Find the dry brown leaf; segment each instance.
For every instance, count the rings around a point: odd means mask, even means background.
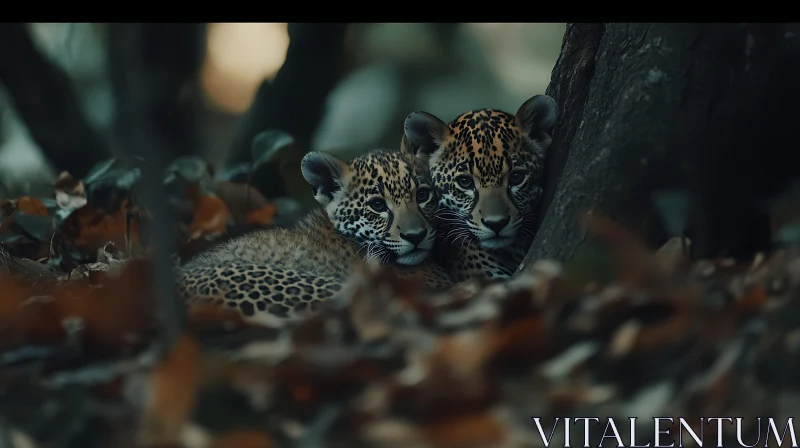
[[[688,251],[691,246],[691,239],[680,237],[674,237],[669,240],[657,251],[655,255],[658,263],[663,272],[670,274],[674,272],[678,267],[688,262],[689,260],[688,254],[684,252],[684,248]]]
[[[142,426],[142,441],[148,446],[177,443],[181,440],[181,434],[195,402],[197,387],[199,383],[199,372],[201,351],[197,342],[191,337],[184,333],[176,342],[169,354],[156,365],[151,374],[150,390]]]
[[[60,173],[58,180],[53,185],[54,190],[58,190],[70,193],[70,194],[84,196],[85,192],[83,181],[74,177],[67,170]]]
[[[84,206],[87,202],[84,186],[82,181],[73,177],[73,176],[64,170],[60,175],[53,187],[55,198],[60,208],[67,210],[75,210]]]
[[[72,282],[72,287],[59,289],[54,295],[54,304],[58,310],[60,316],[68,317],[73,316],[81,318],[84,325],[86,342],[101,347],[117,347],[137,343],[142,334],[155,326],[154,315],[154,300],[152,286],[152,263],[148,260],[132,260],[127,262],[118,276],[112,276],[99,272],[95,275],[102,275],[101,286],[96,286],[82,279]]]
[[[543,359],[551,354],[554,348],[544,321],[541,317],[531,317],[517,322],[498,331],[492,335],[491,350],[495,360],[504,359],[514,362],[535,362]]]
[[[507,427],[489,414],[474,414],[458,418],[442,420],[424,427],[424,435],[439,448],[451,447],[456,448],[475,447],[484,447],[497,446],[504,442],[507,436]]]
[[[118,376],[110,381],[96,385],[91,388],[92,393],[101,398],[111,400],[120,400],[124,399],[124,393],[125,381],[123,376]]]
[[[584,384],[566,384],[550,387],[548,391],[548,397],[551,410],[555,415],[566,412],[577,407],[581,407],[589,405],[595,405],[607,401],[615,396],[615,392],[613,388],[606,386],[588,386]]]
[[[0,213],[7,216],[14,212],[16,209],[16,201],[13,200],[0,198]]]
[[[742,316],[746,316],[759,311],[767,301],[767,294],[765,284],[757,284],[748,289],[745,293],[735,305],[735,309],[738,314]]]
[[[2,300],[0,300],[0,351],[20,345],[40,343],[44,344],[62,340],[66,334],[61,321],[61,317],[53,305],[53,297],[36,295],[31,288],[8,276],[2,276],[0,280],[0,291],[2,291]]]
[[[584,224],[590,234],[611,244],[612,253],[617,267],[618,281],[644,286],[648,286],[659,272],[659,266],[654,255],[636,234],[624,228],[610,219],[595,213],[587,213],[583,218]]]
[[[223,182],[219,182],[217,185],[216,193],[225,203],[234,217],[239,221],[244,221],[244,218],[253,212],[261,209],[265,206],[270,204],[266,198],[255,188],[245,183]]]
[[[725,372],[718,377],[709,387],[706,392],[706,399],[711,403],[723,403],[727,401],[733,391],[734,383],[732,376],[730,372]]]
[[[32,215],[47,216],[47,209],[45,205],[38,199],[33,197],[26,196],[19,198],[17,205],[17,210],[21,213]]]
[[[87,349],[100,354],[111,352],[117,353],[120,348],[138,344],[143,333],[150,331],[155,324],[153,317],[153,300],[151,288],[152,266],[147,260],[135,260],[126,263],[119,275],[109,276],[101,271],[97,272],[98,280],[93,284],[81,278],[54,285],[43,291],[35,291],[30,287],[18,284],[9,279],[3,279],[0,287],[4,292],[0,305],[0,319],[3,323],[0,341],[1,347],[11,347],[17,344],[58,343],[66,336],[65,327],[66,322],[74,322],[82,328],[80,337]]]
[[[483,366],[491,354],[492,345],[488,331],[472,331],[468,330],[444,337],[440,337],[438,345],[433,354],[435,361],[447,366],[448,370],[453,374],[462,379],[473,378],[477,380],[482,378]]]
[[[247,326],[242,316],[238,311],[228,308],[224,308],[212,305],[197,305],[191,307],[187,312],[191,328],[196,330],[204,327],[213,326],[221,326],[230,327],[231,330],[240,329]]]
[[[448,418],[483,411],[498,399],[498,390],[485,371],[484,364],[478,364],[484,355],[480,353],[476,355],[466,352],[468,348],[459,343],[457,348],[449,344],[440,344],[438,349],[432,355],[420,354],[396,379],[397,383],[391,391],[390,398],[396,409],[401,409],[403,413],[412,416],[415,421],[426,423],[443,418]],[[447,349],[453,349],[457,353],[442,353]]]
[[[255,225],[266,226],[272,224],[272,223],[277,212],[277,207],[273,204],[265,204],[260,208],[249,213],[245,220],[246,223]]]
[[[223,200],[216,196],[200,195],[194,205],[193,212],[194,218],[187,231],[190,240],[197,239],[209,235],[221,235],[226,232],[228,222],[231,217],[231,213]]]
[[[15,211],[11,213],[11,214],[1,221],[0,222],[0,235],[13,225],[15,216],[16,214],[16,209]]]
[[[108,214],[105,210],[95,208],[90,204],[74,211],[63,224],[60,232],[63,237],[71,240],[76,247],[94,254],[107,243],[111,242],[117,247],[126,247],[126,234],[130,232],[131,244],[140,244],[140,232],[138,219],[130,219],[130,229],[128,229],[128,211],[130,209],[128,201],[124,200],[118,210],[112,214]]]
[[[688,312],[679,311],[663,321],[653,325],[641,327],[638,332],[634,343],[632,349],[636,351],[645,351],[658,349],[666,345],[677,343],[689,333],[694,319],[692,314]]]
[[[276,445],[268,435],[256,430],[238,430],[223,434],[214,438],[210,448],[272,448]]]

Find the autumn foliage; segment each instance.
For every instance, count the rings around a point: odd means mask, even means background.
[[[216,447],[337,446],[436,447],[523,447],[540,438],[529,417],[661,415],[763,415],[798,373],[798,363],[790,362],[799,344],[800,320],[796,316],[800,258],[792,246],[744,263],[731,260],[691,260],[685,250],[689,243],[677,237],[658,250],[646,246],[634,233],[595,213],[583,217],[593,254],[564,264],[544,260],[531,265],[507,282],[467,282],[441,294],[424,294],[420,285],[366,264],[352,277],[352,294],[345,304],[332,305],[306,321],[274,329],[247,324],[232,310],[207,307],[191,309],[175,340],[165,340],[160,307],[166,299],[153,285],[154,267],[148,234],[152,216],[136,199],[135,182],[123,185],[132,165],[116,161],[106,167],[78,182],[64,173],[52,198],[0,199],[0,238],[0,382],[3,392],[2,409],[13,436],[38,445]],[[233,225],[269,226],[279,209],[246,185],[193,178],[171,192],[177,218],[172,228],[181,254],[198,250],[193,244],[229,235]],[[25,409],[39,409],[48,402],[47,426]],[[612,279],[598,274],[601,266],[614,268]]]

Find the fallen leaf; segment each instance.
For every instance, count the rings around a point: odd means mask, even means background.
[[[745,292],[745,293],[736,303],[735,308],[739,315],[744,316],[752,315],[753,314],[763,307],[767,300],[766,286],[762,284],[758,284],[753,286]]]
[[[554,348],[547,326],[541,317],[531,317],[515,322],[510,326],[500,329],[491,336],[490,349],[492,356],[493,362],[504,362],[512,366],[520,367],[520,363],[533,363],[541,361],[550,355]]]
[[[680,311],[674,313],[672,316],[656,324],[642,327],[638,331],[632,349],[638,351],[646,351],[655,350],[666,345],[675,344],[685,337],[689,332],[693,319],[692,314]]]
[[[691,247],[691,239],[680,237],[673,237],[664,244],[656,253],[656,258],[663,272],[670,274],[674,272],[675,269],[689,261],[689,256],[688,251]]]
[[[0,222],[0,234],[1,234],[9,229],[14,223],[14,219],[16,212],[17,211],[14,211],[8,216]]]
[[[191,307],[188,311],[189,324],[195,331],[206,327],[223,326],[233,330],[241,329],[247,326],[241,314],[235,310],[212,305],[197,305]]]
[[[17,205],[17,210],[21,213],[29,215],[47,216],[48,214],[47,207],[39,199],[27,196],[19,198]]]
[[[85,194],[85,190],[82,181],[73,177],[68,171],[64,171],[59,174],[59,176],[57,180],[53,186],[54,189],[72,193],[77,195],[81,195]]]
[[[187,231],[190,240],[197,239],[209,235],[221,235],[226,232],[228,221],[231,217],[230,211],[223,201],[219,197],[206,195],[200,195],[193,208],[194,218]]]
[[[267,434],[254,430],[238,430],[223,434],[214,438],[210,448],[273,448],[275,445],[272,440]]]
[[[82,207],[87,204],[87,198],[80,196],[73,196],[68,193],[61,191],[55,191],[55,196],[58,206],[62,209],[70,211],[78,209]]]
[[[261,209],[270,204],[268,200],[255,188],[245,183],[229,182],[223,181],[216,184],[216,193],[225,203],[234,217],[239,221],[244,221],[247,216],[252,213]]]
[[[71,211],[78,209],[86,205],[87,201],[83,182],[75,178],[66,171],[61,173],[57,181],[53,187],[56,201],[59,207],[64,210]]]
[[[180,443],[181,435],[195,402],[195,398],[199,382],[200,348],[195,339],[185,334],[178,339],[170,352],[156,365],[151,374],[151,379],[148,404],[145,410],[141,432],[142,442],[148,446]]]
[[[75,211],[65,220],[60,229],[59,236],[83,251],[93,255],[110,241],[117,247],[126,247],[128,233],[131,237],[130,245],[141,243],[139,219],[129,219],[128,214],[130,210],[128,201],[124,200],[118,210],[111,214],[105,210],[96,208],[88,204]]]
[[[434,443],[436,447],[444,448],[449,447],[457,448],[497,446],[504,442],[507,432],[505,425],[489,414],[474,414],[458,418],[442,420],[424,427],[424,433],[429,440]]]
[[[153,310],[152,277],[152,266],[148,260],[134,260],[126,263],[119,275],[110,276],[99,270],[95,275],[100,278],[91,282],[84,278],[70,280],[36,293],[30,286],[22,285],[8,278],[2,279],[3,298],[0,302],[1,339],[0,347],[7,348],[20,344],[53,344],[62,342],[67,335],[64,323],[69,320],[80,325],[78,338],[88,352],[102,355],[120,353],[120,349],[138,345],[143,335],[153,330],[155,326]]]
[[[277,207],[273,204],[266,204],[259,209],[249,213],[245,221],[248,224],[252,224],[256,225],[265,226],[272,224],[277,211]]]
[[[653,254],[636,234],[624,228],[606,217],[593,213],[587,213],[583,218],[584,224],[590,234],[595,237],[610,243],[613,256],[616,266],[617,281],[643,286],[649,286],[654,279],[659,275],[659,266]]]

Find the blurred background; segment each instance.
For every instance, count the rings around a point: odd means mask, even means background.
[[[261,173],[260,189],[270,196],[309,196],[297,181],[299,169],[294,165],[306,150],[328,150],[347,158],[374,147],[397,148],[404,118],[413,110],[426,110],[447,121],[468,110],[485,107],[499,108],[512,113],[529,97],[544,92],[560,50],[565,23],[389,24],[304,24],[268,23],[128,24],[33,23],[26,26],[35,51],[70,80],[80,114],[70,110],[56,82],[39,76],[14,39],[14,56],[0,72],[0,183],[10,197],[48,189],[63,169],[80,178],[106,153],[132,152],[135,145],[158,145],[167,160],[186,155],[200,156],[218,173],[248,160],[252,138],[258,132],[271,127],[291,133],[301,150],[291,152],[279,167]],[[57,117],[81,115],[97,137],[65,137],[85,124],[64,124],[63,137],[45,135],[46,125],[29,122],[25,115],[41,121],[43,107],[52,114],[51,123],[64,123]]]

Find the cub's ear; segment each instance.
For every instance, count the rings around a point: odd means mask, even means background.
[[[546,95],[535,95],[524,103],[518,110],[515,116],[515,122],[525,134],[537,141],[545,140],[549,141],[552,130],[558,118],[558,107],[554,99]]]
[[[342,188],[344,176],[347,172],[348,168],[348,164],[343,160],[333,154],[317,151],[313,151],[306,154],[301,161],[301,169],[303,177],[312,187],[315,199],[325,207],[333,200],[333,196],[338,190]]]
[[[438,150],[445,140],[450,134],[450,130],[447,124],[435,116],[429,113],[420,111],[409,114],[404,123],[404,137],[401,143],[401,150],[412,153],[426,162],[430,156]]]

